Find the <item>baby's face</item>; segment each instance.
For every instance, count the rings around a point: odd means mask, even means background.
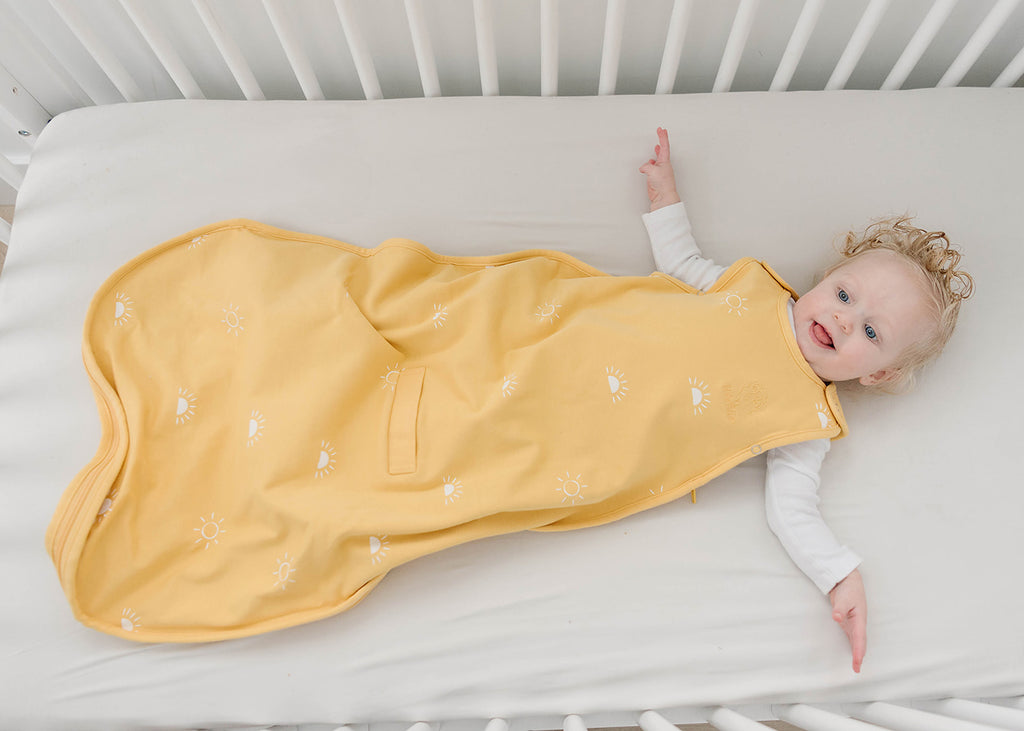
[[[892,251],[876,250],[859,257],[835,270],[811,290],[797,300],[793,311],[797,342],[804,357],[818,376],[826,382],[859,379],[864,386],[887,380],[894,375],[891,365],[902,351],[935,325],[934,316],[929,312],[923,275]]]

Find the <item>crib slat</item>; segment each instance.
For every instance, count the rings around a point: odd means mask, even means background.
[[[880,89],[887,90],[899,89],[907,78],[937,34],[939,30],[951,13],[958,0],[936,0],[926,16],[883,83]]]
[[[723,92],[729,90],[733,81],[754,20],[759,0],[741,0],[730,33],[713,88],[712,92]]]
[[[1024,731],[1024,711],[962,699],[951,698],[951,699],[917,701],[913,704],[916,708],[974,722],[991,725],[1003,729],[1018,731]]]
[[[558,95],[558,0],[541,0],[541,95],[546,97]]]
[[[272,24],[285,52],[286,56],[307,100],[324,100],[324,95],[317,79],[313,68],[304,50],[301,42],[287,13],[277,0],[263,0],[264,6]]]
[[[19,134],[19,142],[29,142],[40,133],[51,117],[43,108],[4,67],[0,65],[0,123],[6,124],[15,132]]]
[[[713,726],[721,731],[770,731],[770,727],[753,720],[730,709],[722,707],[714,708],[707,721]]]
[[[405,0],[405,7],[422,85],[425,97],[441,97],[441,92],[433,49],[422,10],[421,0]]]
[[[5,155],[0,155],[0,177],[9,185],[17,191],[20,189],[24,181],[24,175]]]
[[[771,91],[782,91],[787,90],[823,8],[824,0],[806,0],[769,89]]]
[[[224,31],[206,0],[192,0],[194,6],[216,46],[247,100],[265,100],[266,98],[240,49],[232,37]]]
[[[998,731],[992,726],[950,718],[932,713],[884,702],[871,702],[867,703],[844,704],[842,708],[852,716],[897,731]]]
[[[121,5],[186,99],[205,99],[206,97],[171,42],[167,38],[155,25],[136,0],[120,0]]]
[[[626,9],[626,0],[607,0],[607,4],[598,91],[598,95],[614,95],[621,53],[622,36]]]
[[[10,243],[11,235],[11,226],[5,219],[0,219],[0,243],[6,245]],[[1,156],[0,159],[4,159]]]
[[[957,86],[1008,19],[1021,0],[999,0],[985,18],[957,57],[939,81],[936,86],[940,88]]]
[[[806,731],[878,731],[879,727],[865,722],[842,716],[811,706],[803,704],[772,706],[772,712],[781,719]]]
[[[74,3],[69,0],[50,0],[51,4],[71,31],[78,39],[118,90],[127,102],[144,101],[144,95],[139,87],[118,59],[98,38],[88,26]]]
[[[499,96],[496,49],[494,36],[492,0],[473,0],[478,60],[480,69],[482,96]]]
[[[848,43],[825,87],[826,91],[844,88],[849,78],[864,52],[890,3],[890,0],[871,0]]]
[[[352,15],[350,5],[353,0],[335,0],[335,5],[351,55],[352,55],[366,100],[375,100],[382,99],[382,94],[379,82],[369,49],[362,34],[358,29]]]
[[[563,731],[588,731],[588,729],[581,717],[577,715],[567,715],[563,721]]]
[[[64,66],[41,40],[42,36],[33,30],[29,21],[21,15],[17,4],[7,4],[4,20],[10,30],[23,40],[27,51],[39,65],[48,68],[66,92],[77,100],[80,106],[92,106],[95,102]]]
[[[994,88],[1012,87],[1016,82],[1024,73],[1024,46],[1020,51],[991,85]]]
[[[675,0],[668,28],[656,89],[656,94],[670,94],[673,90],[683,47],[685,35],[692,6],[692,0]]]

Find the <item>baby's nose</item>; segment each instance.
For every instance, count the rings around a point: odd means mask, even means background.
[[[834,318],[844,333],[848,334],[849,330],[849,323],[843,318],[841,318],[839,313],[835,313]]]

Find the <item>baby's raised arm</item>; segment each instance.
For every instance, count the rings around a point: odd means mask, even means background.
[[[659,127],[657,131],[659,142],[655,147],[655,156],[638,169],[647,176],[647,185],[648,195],[651,203],[650,211],[654,211],[665,206],[680,202],[680,198],[677,192],[674,174],[670,159],[670,150],[667,130]]]

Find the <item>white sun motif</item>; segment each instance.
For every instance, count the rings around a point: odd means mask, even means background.
[[[578,501],[582,502],[585,498],[581,491],[589,487],[581,482],[581,475],[578,473],[574,479],[567,470],[565,478],[559,477],[556,479],[563,484],[556,490],[563,495],[562,503],[569,502],[574,505]]]
[[[535,314],[541,320],[547,319],[550,323],[555,319],[560,319],[557,310],[562,306],[556,302],[539,305]]]
[[[396,364],[387,370],[386,374],[380,377],[383,382],[382,385],[382,390],[390,387],[393,391],[396,386],[399,375],[404,369],[399,369],[398,364]]]
[[[316,478],[321,478],[334,471],[336,462],[335,458],[336,451],[329,441],[322,441],[320,448],[316,474]]]
[[[443,491],[445,504],[452,504],[458,500],[462,495],[462,484],[460,480],[452,476],[443,476]]]
[[[188,389],[183,387],[179,387],[177,396],[176,415],[175,420],[177,425],[183,424],[191,420],[195,413],[197,399],[196,395]]]
[[[816,404],[818,418],[822,429],[828,429],[834,425],[830,416],[828,407],[821,403]]]
[[[293,565],[293,561],[286,552],[284,557],[277,560],[277,568],[272,573],[275,578],[274,587],[280,586],[281,590],[285,590],[289,583],[295,583],[295,579],[291,577],[295,574],[295,569]]]
[[[709,388],[707,384],[695,378],[690,378],[689,381],[691,388],[692,404],[695,415],[703,414],[710,404],[709,392]]]
[[[625,379],[623,373],[619,370],[609,366],[605,369],[607,377],[607,381],[611,396],[613,402],[621,401],[629,390],[628,383]]]
[[[188,247],[188,250],[192,250],[198,247],[205,242],[206,238],[205,234],[192,239]]]
[[[224,517],[218,521],[215,520],[215,514],[211,513],[210,519],[199,517],[202,522],[201,527],[192,529],[200,533],[200,537],[196,539],[195,544],[205,541],[204,549],[208,549],[212,543],[219,544],[218,538],[222,535],[228,533],[219,525],[224,521]]]
[[[138,616],[134,610],[130,608],[124,608],[122,612],[121,623],[121,628],[126,631],[130,632],[134,632],[141,624]]]
[[[653,488],[649,488],[649,491],[651,495],[663,494],[664,486],[665,485],[661,484],[657,493]]]
[[[132,305],[134,304],[130,297],[124,292],[118,292],[115,296],[115,313],[114,322],[115,326],[121,326],[126,324],[128,320],[133,317],[133,312]]]
[[[444,327],[448,316],[448,312],[447,307],[435,303],[434,308],[434,312],[432,319],[435,328]]]
[[[119,492],[119,488],[115,487],[104,499],[98,511],[96,521],[97,525],[103,521],[112,508]]]
[[[727,291],[723,293],[722,303],[728,308],[728,313],[740,316],[745,312],[750,311],[746,305],[746,298],[741,297],[738,293],[731,291]]]
[[[369,544],[370,554],[372,562],[376,564],[381,563],[388,553],[390,546],[387,534],[380,536],[369,536]]]
[[[503,397],[507,397],[513,393],[518,385],[515,374],[513,373],[504,377],[502,388]]]
[[[239,308],[231,304],[227,308],[223,308],[224,316],[222,322],[227,325],[227,332],[238,336],[244,328],[241,323],[245,318],[238,313]]]
[[[266,419],[264,415],[259,411],[254,409],[251,412],[247,427],[248,431],[247,446],[251,447],[261,439],[265,431]]]

